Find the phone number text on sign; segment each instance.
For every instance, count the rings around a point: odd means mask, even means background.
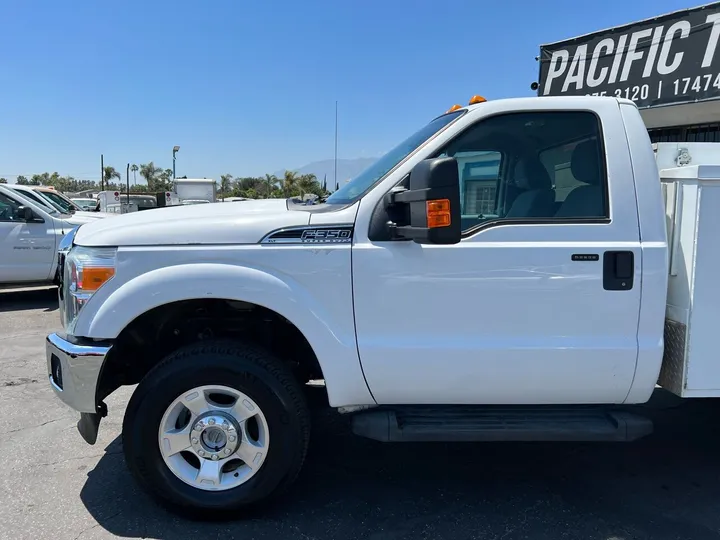
[[[658,100],[662,99],[664,92],[669,92],[674,96],[687,96],[692,97],[693,94],[705,93],[713,88],[720,91],[720,74],[706,74],[693,77],[687,77],[675,79],[669,85],[663,81],[659,81],[657,86],[656,93],[653,98]],[[649,84],[637,85],[622,88],[617,88],[611,91],[605,91],[589,93],[585,95],[592,96],[613,96],[619,98],[624,98],[636,101],[644,101],[649,99],[651,94],[651,89]]]

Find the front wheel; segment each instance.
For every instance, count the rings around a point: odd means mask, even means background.
[[[250,509],[279,493],[295,479],[305,458],[309,439],[309,414],[302,388],[284,364],[263,351],[237,343],[220,342],[187,347],[175,352],[151,370],[141,382],[130,400],[123,423],[123,445],[127,464],[139,484],[161,503],[184,515],[192,514],[197,517],[215,517]]]

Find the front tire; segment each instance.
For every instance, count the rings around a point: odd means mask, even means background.
[[[141,487],[163,505],[185,516],[216,518],[250,511],[279,494],[296,479],[305,458],[309,440],[310,416],[301,386],[284,364],[265,352],[247,345],[231,342],[212,342],[183,348],[173,353],[151,370],[138,386],[128,405],[123,424],[123,444],[126,461],[131,472]]]

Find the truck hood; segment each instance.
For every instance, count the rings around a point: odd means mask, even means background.
[[[98,219],[79,227],[74,243],[84,246],[129,246],[220,244],[250,244],[259,242],[268,233],[279,228],[308,225],[310,217],[309,211],[288,211],[286,199],[266,199],[235,202],[221,202],[197,205],[176,206],[118,215],[111,219]]]

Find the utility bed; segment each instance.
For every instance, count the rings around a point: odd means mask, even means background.
[[[718,338],[720,315],[720,186],[720,165],[690,165],[661,170],[660,174],[666,206],[669,258],[669,275],[664,338],[664,356],[659,382],[661,386],[681,397],[720,397],[720,363],[717,358],[719,346]],[[690,154],[696,153],[690,144]]]

